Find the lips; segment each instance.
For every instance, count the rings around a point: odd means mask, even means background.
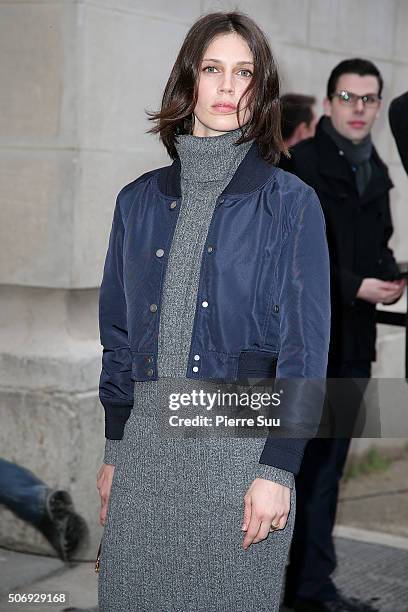
[[[229,112],[234,111],[236,110],[236,106],[233,105],[228,103],[217,103],[212,106],[213,109],[223,112]]]
[[[365,127],[366,123],[362,121],[351,121],[350,123],[349,121],[349,125],[354,128],[361,128]]]

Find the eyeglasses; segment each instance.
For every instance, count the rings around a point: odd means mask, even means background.
[[[367,94],[362,96],[349,92],[345,90],[331,94],[331,98],[337,97],[342,105],[355,107],[357,104],[358,100],[362,100],[364,106],[370,107],[374,107],[378,105],[382,97],[378,94]]]

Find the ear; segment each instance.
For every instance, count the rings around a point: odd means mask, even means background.
[[[301,141],[307,137],[307,127],[306,122],[301,122],[296,128],[293,137],[295,137],[297,141]]]
[[[325,97],[323,101],[323,107],[324,113],[325,115],[330,117],[331,115],[331,102],[329,98],[327,97]]]

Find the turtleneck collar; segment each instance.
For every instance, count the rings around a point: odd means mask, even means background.
[[[178,135],[175,141],[175,145],[181,164],[181,177],[185,179],[193,178],[199,181],[215,181],[220,180],[225,177],[228,173],[234,172],[243,159],[253,143],[253,139],[238,146],[234,144],[241,135],[241,128],[236,129],[217,136],[207,137],[200,137],[192,135]]]

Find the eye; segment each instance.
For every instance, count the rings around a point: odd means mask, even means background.
[[[216,67],[214,66],[207,66],[203,68],[203,72],[207,72],[206,71],[210,73],[213,73],[213,70],[216,70]]]
[[[243,69],[238,72],[245,73],[247,73],[242,75],[245,77],[249,77],[253,76],[253,74],[250,70],[246,69]]]

